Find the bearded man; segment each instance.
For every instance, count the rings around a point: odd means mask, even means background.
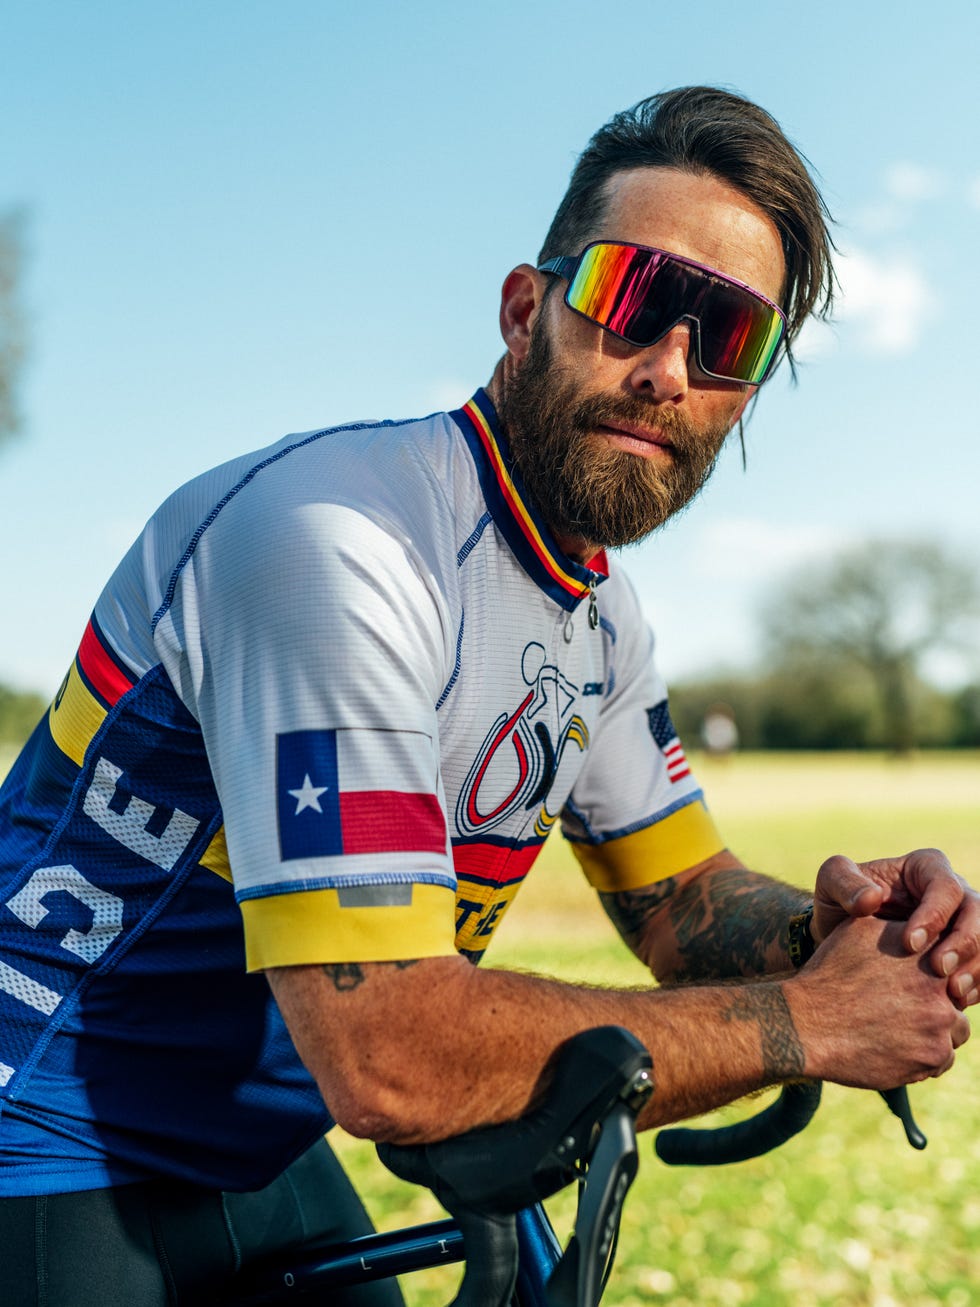
[[[518,1116],[538,1097],[557,1049],[580,1030],[610,1023],[628,1028],[651,1052],[656,1088],[638,1123],[644,1128],[708,1110],[761,1087],[804,1076],[881,1089],[946,1072],[970,1030],[963,1010],[977,1001],[979,899],[932,849],[866,863],[829,857],[810,896],[746,868],[718,834],[673,728],[650,632],[611,549],[642,538],[683,508],[706,482],[720,448],[812,312],[829,308],[833,278],[825,210],[803,161],[767,112],[731,93],[696,86],[654,96],[599,130],[580,159],[539,258],[505,278],[500,319],[506,351],[487,387],[452,414],[307,432],[213,470],[176,492],[153,517],[102,593],[63,687],[0,791],[0,1183],[6,1302],[35,1303],[41,1284],[62,1307],[179,1301],[204,1294],[250,1258],[311,1236],[347,1237],[366,1221],[321,1137],[333,1121],[375,1141],[426,1142]],[[624,939],[659,979],[689,984],[622,993],[474,966],[558,821]],[[374,1286],[349,1301],[394,1302],[398,1291]]]

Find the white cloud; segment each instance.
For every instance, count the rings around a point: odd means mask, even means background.
[[[829,323],[816,318],[808,318],[793,345],[793,353],[799,363],[808,363],[821,359],[836,351],[839,346],[839,331],[835,323]]]
[[[832,354],[843,344],[876,355],[902,355],[911,352],[919,343],[924,330],[937,316],[938,303],[925,275],[913,258],[898,252],[875,254],[852,246],[834,261],[840,284],[833,321],[829,323],[816,319],[807,320],[794,346],[794,354],[800,362],[812,362]]]
[[[860,331],[860,343],[872,353],[887,355],[906,354],[916,347],[927,324],[936,317],[937,304],[924,273],[910,257],[898,253],[877,255],[853,248],[839,260],[837,266],[842,288],[836,315],[841,322],[854,324]]]
[[[695,573],[706,579],[721,581],[753,579],[754,585],[765,584],[782,573],[809,559],[820,558],[848,543],[839,529],[817,524],[797,526],[755,518],[730,517],[708,521],[699,533],[692,552],[692,566]]]
[[[938,198],[945,193],[947,186],[945,177],[938,171],[910,161],[899,161],[890,165],[886,170],[884,179],[886,191],[891,196],[900,201],[916,203]]]
[[[878,237],[892,235],[902,228],[907,220],[906,208],[897,204],[893,201],[876,200],[858,207],[851,222],[854,228],[872,237]]]

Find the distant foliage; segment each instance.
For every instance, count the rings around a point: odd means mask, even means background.
[[[39,694],[17,692],[0,685],[0,744],[8,746],[18,746],[26,740],[40,719],[47,706],[46,702]]]
[[[955,556],[930,541],[880,540],[849,548],[793,573],[771,593],[761,615],[766,653],[759,671],[704,678],[671,686],[671,713],[681,737],[690,745],[703,743],[704,722],[721,710],[736,724],[740,748],[836,750],[882,748],[901,753],[916,747],[980,747],[980,681],[947,693],[927,682],[929,658],[939,653],[966,656],[966,666],[980,666],[980,572],[974,559]]]
[[[868,732],[897,753],[931,741],[947,705],[923,684],[925,659],[938,652],[976,650],[980,631],[980,585],[975,563],[954,556],[929,541],[885,540],[867,542],[793,574],[773,595],[764,614],[769,664],[777,678],[789,679],[790,699],[824,695],[829,718],[850,706],[862,718],[851,721],[851,730]],[[871,687],[873,707],[859,686]],[[952,726],[948,723],[938,730],[945,737]],[[790,714],[799,717],[797,703]]]
[[[709,712],[719,704],[728,706],[738,730],[739,748],[751,750],[814,750],[893,749],[874,685],[869,677],[850,667],[826,665],[822,668],[783,668],[755,676],[746,674],[675,683],[670,690],[671,717],[686,746],[703,744],[702,729]],[[947,694],[921,681],[915,681],[911,692],[917,746],[931,748],[980,748],[980,683]]]

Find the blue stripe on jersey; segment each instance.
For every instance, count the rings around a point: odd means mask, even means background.
[[[484,498],[496,524],[504,536],[511,550],[525,571],[543,592],[564,609],[572,612],[580,603],[582,596],[569,594],[551,575],[528,539],[505,497],[476,427],[464,410],[459,409],[449,415],[463,435],[473,457]],[[491,426],[499,451],[521,501],[527,506],[528,500],[519,472],[513,463],[505,436],[497,421],[488,397],[481,391],[478,395],[482,412]],[[561,565],[587,586],[592,573],[573,561],[566,559],[538,515],[527,509],[550,553],[563,560]]]

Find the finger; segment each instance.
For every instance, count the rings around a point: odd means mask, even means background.
[[[950,976],[947,987],[949,995],[956,1005],[962,1009],[975,1005],[980,997],[977,977],[969,971],[961,971]]]
[[[928,873],[917,877],[922,898],[909,917],[904,932],[905,943],[911,953],[922,953],[934,945],[945,933],[964,902],[965,883],[951,871],[936,867]],[[964,938],[980,926],[980,921],[972,922],[968,920],[959,925]],[[933,959],[934,969],[938,975],[950,974],[942,966],[942,953],[937,950],[937,956]],[[956,943],[944,939],[942,952],[957,951]],[[974,943],[971,953],[976,952]]]
[[[961,1047],[970,1038],[971,1032],[970,1022],[964,1014],[959,1013],[953,1026],[951,1033],[951,1037],[952,1045],[954,1049]]]
[[[980,977],[980,900],[974,891],[968,889],[964,894],[963,900],[952,921],[952,927],[936,942],[929,955],[929,960],[934,973],[948,977],[948,987],[950,995],[958,999],[965,998]]]
[[[882,888],[861,869],[856,862],[844,855],[834,855],[823,863],[819,870],[816,885],[817,898],[826,906],[837,906],[848,916],[869,916],[874,914],[881,905],[884,896]]]

